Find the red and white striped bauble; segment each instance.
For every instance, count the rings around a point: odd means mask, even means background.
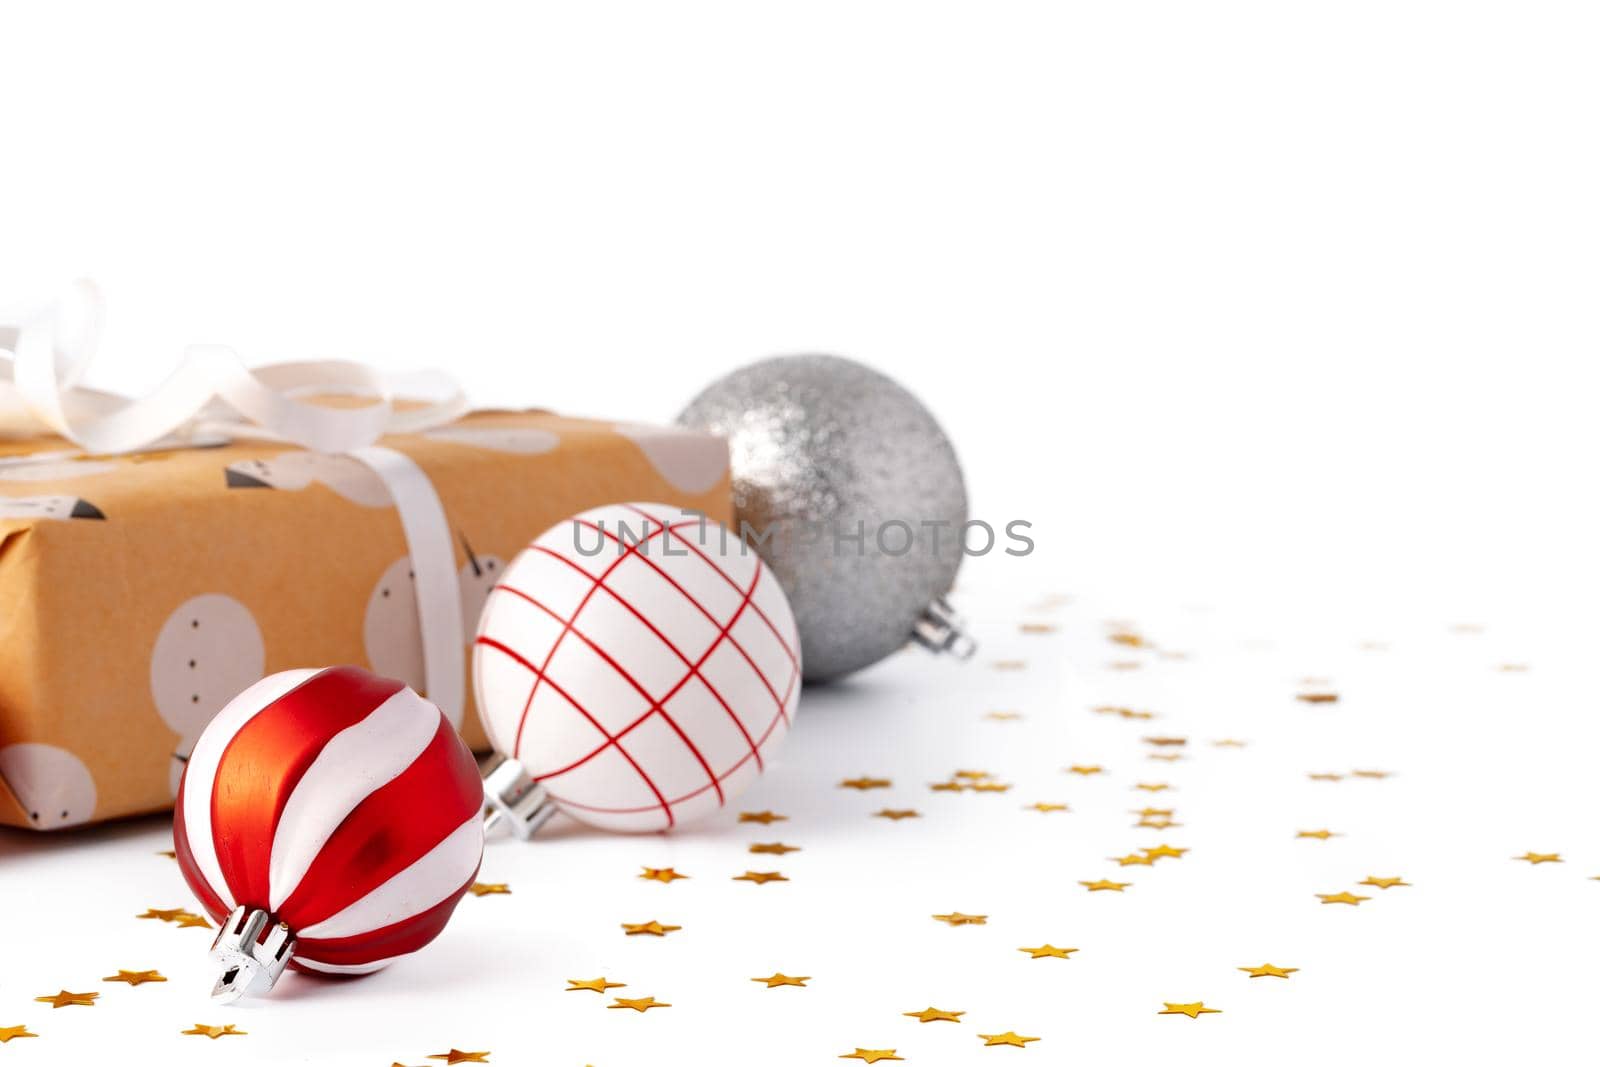
[[[668,505],[630,504],[593,508],[546,531],[514,560],[486,601],[473,653],[477,706],[494,747],[523,766],[563,812],[598,828],[634,832],[662,830],[711,814],[736,797],[761,774],[788,731],[800,695],[799,643],[793,614],[781,587],[753,549],[742,550],[738,538],[719,523]]]
[[[291,966],[322,973],[366,974],[421,948],[436,937],[477,874],[483,848],[481,782],[474,758],[439,709],[399,682],[347,666],[319,670],[293,670],[265,677],[224,706],[200,736],[185,770],[176,805],[174,833],[176,857],[190,887],[219,925],[236,905],[267,911],[297,939]]]

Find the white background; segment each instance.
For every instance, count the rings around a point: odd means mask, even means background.
[[[649,964],[586,932],[649,916],[559,872],[684,899],[708,924],[742,892],[802,890],[721,882],[747,834],[643,846],[573,838],[548,876],[529,858],[485,870],[518,883],[516,934],[500,958],[480,900],[436,966],[294,999],[294,1022],[253,1011],[251,1046],[181,1039],[182,1056],[412,1057],[477,1040],[507,1061],[637,1063],[663,1040],[715,1062],[823,1059],[873,1042],[965,1063],[897,1012],[937,1004],[1047,1038],[1030,1056],[1148,1050],[1197,1062],[1249,1053],[1329,1062],[1453,1048],[1560,1050],[1559,1026],[1588,1011],[1578,1000],[1600,857],[1529,869],[1510,854],[1575,847],[1590,830],[1571,789],[1593,737],[1583,669],[1599,587],[1593,374],[1600,275],[1600,13],[1589,3],[750,3],[377,6],[8,4],[0,9],[0,302],[92,274],[112,301],[100,383],[133,391],[155,384],[188,342],[228,342],[253,360],[335,356],[453,369],[478,399],[617,418],[666,420],[717,374],[767,354],[825,350],[873,362],[924,397],[954,437],[980,517],[1034,521],[1040,553],[978,569],[968,581],[1099,591],[1064,653],[1114,697],[1175,702],[1196,741],[1234,726],[1267,746],[1238,778],[1206,750],[1193,768],[1213,785],[1209,850],[1139,877],[1170,880],[1163,902],[1074,895],[1130,833],[1117,820],[1143,763],[1136,726],[1114,735],[1069,694],[1064,724],[1013,751],[923,727],[897,674],[823,700],[786,770],[753,803],[808,812],[826,884],[820,913],[781,944],[837,952],[834,985],[801,1017],[719,1000],[748,975],[823,965],[680,953]],[[1030,745],[1049,753],[1015,771],[1044,800],[1070,757],[1119,759],[1114,799],[1062,790],[1097,828],[1007,875],[1036,919],[994,933],[995,960],[1040,937],[1086,944],[1069,987],[1012,985],[974,954],[966,986],[909,988],[906,975],[942,974],[923,950],[988,930],[935,928],[924,912],[986,909],[987,847],[1033,825],[884,823],[831,784],[849,773],[894,774],[907,807],[945,801],[922,784],[971,757],[1006,773]],[[1231,635],[1203,700],[1183,680],[1148,695],[1102,669],[1097,614],[1205,601],[1232,604],[1263,638],[1313,622],[1327,630],[1316,651],[1247,663]],[[0,967],[2,1003],[15,1006],[98,967],[142,967],[188,932],[155,927],[130,955],[119,910],[59,959],[48,938],[72,936],[65,896]],[[94,883],[111,856],[137,908],[178,903],[147,828],[90,833],[98,849],[7,843],[1,858],[34,891]],[[559,980],[615,969],[635,993],[687,999],[671,1012],[571,1014]],[[0,1057],[111,1049],[128,1031],[94,1031],[68,1010],[27,1018],[57,1035],[0,1049]],[[1362,761],[1398,765],[1387,794],[1324,793],[1302,775]],[[1370,874],[1404,873],[1420,884],[1342,913],[1309,898]],[[1327,723],[1288,698],[1301,674],[1334,674],[1350,716]],[[877,988],[847,948],[849,930],[899,955]],[[628,881],[635,865],[678,860],[697,880],[666,887]],[[1155,1017],[1153,1000],[1205,998],[1227,1010],[1199,1021]],[[1305,970],[1279,989],[1229,970],[1259,957]],[[1314,856],[1286,837],[1304,820],[1350,830]],[[1464,652],[1444,636],[1448,621],[1488,622],[1490,647]],[[995,695],[986,672],[947,713],[967,725]],[[1397,637],[1396,663],[1345,663],[1360,639]],[[480,969],[527,962],[537,1006]],[[394,1003],[408,1013],[393,1049],[368,1040]],[[1013,694],[1036,715],[1057,705],[1037,677]],[[909,892],[933,875],[971,880],[971,893]],[[706,1035],[744,1017],[737,1057]],[[18,937],[20,880],[4,889],[7,934]],[[873,888],[873,908],[852,912],[846,874]],[[189,992],[148,1018],[188,1024]],[[860,721],[829,701],[897,708]],[[1496,662],[1532,659],[1532,675],[1497,675]],[[1057,894],[1074,909],[1039,934]],[[1139,905],[1115,922],[1084,907]],[[909,925],[882,927],[891,900]]]
[[[1541,614],[1600,594],[1592,466],[1598,443],[1586,370],[1600,345],[1600,138],[1600,15],[1590,3],[833,3],[337,5],[6,4],[0,28],[0,292],[33,293],[79,273],[98,277],[112,301],[104,384],[153,385],[188,342],[228,342],[256,361],[319,355],[455,369],[481,400],[663,421],[720,372],[766,354],[823,350],[867,360],[902,379],[937,411],[965,459],[977,514],[1035,521],[1041,554],[1014,574],[1063,573],[1110,588],[1218,590],[1304,602],[1408,603]]]

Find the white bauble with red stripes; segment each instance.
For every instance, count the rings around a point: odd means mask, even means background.
[[[779,584],[757,556],[719,523],[668,505],[645,503],[593,508],[546,531],[514,560],[484,605],[473,654],[477,707],[496,750],[520,762],[565,813],[593,826],[632,833],[667,829],[714,813],[745,790],[765,769],[790,727],[801,687],[799,644],[792,611]]]
[[[321,973],[364,974],[420,949],[438,935],[478,872],[483,846],[481,782],[474,758],[440,710],[401,683],[349,666],[273,674],[252,685],[223,708],[200,735],[183,775],[175,811],[175,850],[183,875],[213,920],[220,924],[236,904],[268,912],[296,938],[292,967]]]

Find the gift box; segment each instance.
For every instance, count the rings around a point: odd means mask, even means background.
[[[58,438],[0,442],[0,823],[47,830],[170,808],[185,761],[200,731],[230,698],[263,675],[292,668],[354,663],[426,691],[413,569],[398,510],[383,479],[356,457],[249,440],[111,456],[87,455]],[[732,514],[725,441],[706,434],[522,412],[475,412],[447,425],[378,442],[410,459],[433,485],[454,538],[466,662],[479,608],[505,566],[534,537],[571,514],[606,503],[653,500],[728,520]],[[464,738],[479,752],[487,747],[468,692],[459,715]]]

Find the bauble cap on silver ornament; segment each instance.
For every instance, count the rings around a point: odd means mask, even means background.
[[[774,572],[788,596],[798,624],[806,682],[827,681],[866,667],[914,640],[931,649],[969,657],[975,647],[946,600],[962,558],[968,503],[962,471],[951,443],[929,411],[899,383],[860,363],[826,354],[774,357],[746,366],[709,385],[677,418],[681,425],[726,436],[730,446],[733,497],[742,536]]]

